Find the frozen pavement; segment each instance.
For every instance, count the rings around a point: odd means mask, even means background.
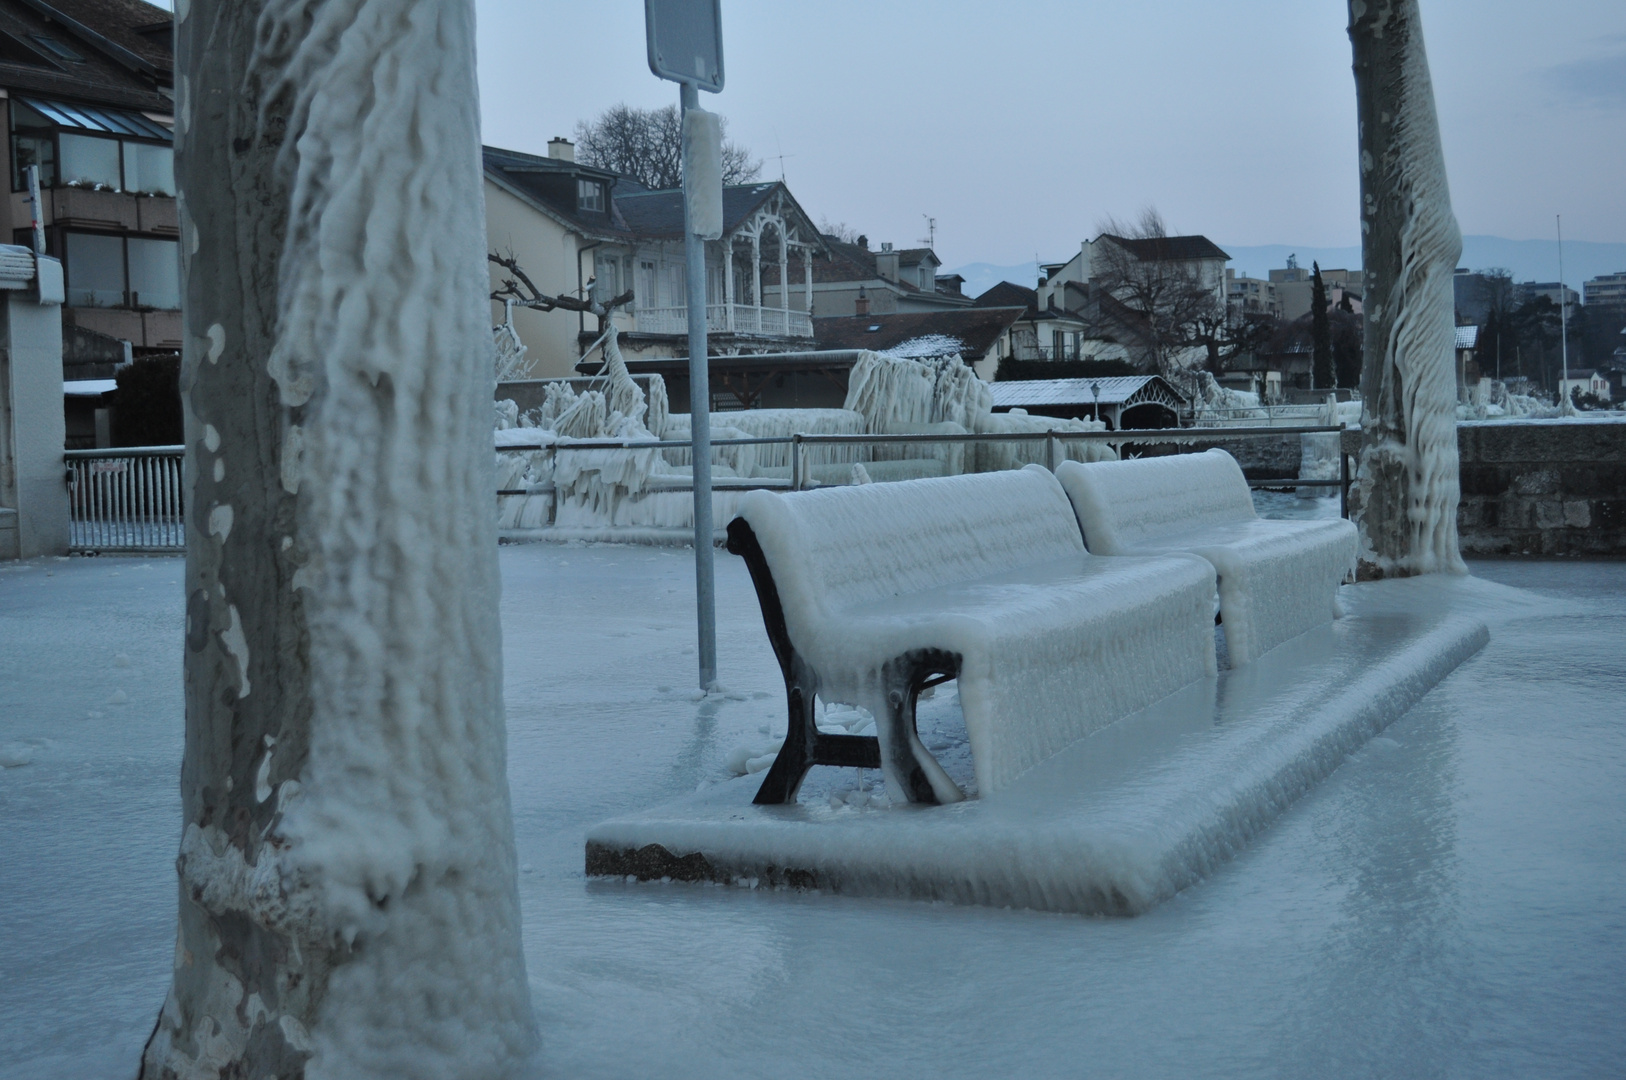
[[[1626,923],[1619,914],[1626,885],[1626,563],[1474,563],[1476,572],[1562,601],[1517,621],[1211,877],[1133,921],[704,886],[585,882],[581,854],[589,826],[725,779],[733,752],[764,747],[782,729],[783,692],[742,562],[718,553],[719,647],[726,694],[693,699],[692,564],[686,550],[536,545],[502,550],[510,757],[528,964],[544,1039],[542,1074],[567,1077],[945,1075],[1311,1076],[1315,1075],[1592,1076],[1613,1074],[1626,1050]],[[102,558],[0,565],[0,1077],[130,1077],[163,997],[173,956],[181,710],[181,561]],[[819,769],[822,795],[852,796],[859,777]],[[942,692],[933,723],[949,724],[953,697]]]

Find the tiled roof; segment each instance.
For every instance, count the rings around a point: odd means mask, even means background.
[[[1037,293],[1035,289],[1028,288],[1006,281],[1002,281],[975,298],[974,304],[978,307],[993,307],[1020,306],[1033,311],[1037,311]]]
[[[1104,233],[1100,239],[1110,239],[1142,261],[1185,261],[1211,259],[1229,261],[1230,256],[1207,238],[1199,235],[1147,238],[1127,238]]]
[[[683,234],[683,197],[680,189],[626,194],[617,193],[616,204],[628,227],[638,236],[654,238],[681,238]],[[723,190],[723,226],[725,233],[733,231],[772,194],[779,182],[727,186]]]
[[[617,211],[621,203],[620,187],[627,182],[613,172],[577,163],[488,146],[482,148],[484,168],[488,176],[516,191],[526,200],[546,207],[547,211],[571,223],[575,228],[590,235],[625,238],[631,235]],[[582,212],[577,208],[574,178],[595,179],[611,185],[611,197],[608,211],[604,213]]]
[[[956,339],[964,344],[962,355],[974,359],[982,357],[1006,330],[1025,313],[1021,307],[974,307],[951,310],[821,318],[812,320],[818,349],[864,349],[883,351],[919,339],[935,335]]]
[[[172,13],[136,0],[0,0],[0,31],[11,40],[0,56],[0,88],[70,101],[116,106],[166,115],[171,114],[174,102],[159,89],[166,90],[173,84]],[[39,42],[45,37],[80,58],[67,62]]]

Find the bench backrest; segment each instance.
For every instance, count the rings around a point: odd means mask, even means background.
[[[1090,463],[1064,462],[1056,473],[1074,508],[1090,553],[1098,555],[1132,554],[1139,543],[1156,537],[1211,525],[1257,518],[1246,479],[1233,457],[1221,449],[1212,449],[1204,453]]]
[[[1022,470],[828,488],[796,493],[751,492],[740,502],[740,514],[750,525],[771,569],[793,639],[809,618],[820,620],[849,608],[945,585],[982,578],[1062,557],[1087,557],[1069,500],[1054,476],[1032,465]]]

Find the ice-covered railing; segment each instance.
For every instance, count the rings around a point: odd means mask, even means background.
[[[1338,427],[1321,425],[1113,432],[1098,421],[1031,416],[1020,410],[994,414],[989,389],[958,356],[922,360],[865,352],[853,363],[844,409],[766,409],[712,414],[715,521],[728,521],[742,492],[755,488],[796,489],[1016,469],[1025,465],[1114,459],[1120,446],[1142,443],[1185,443],[1264,434],[1331,433],[1335,445]],[[580,530],[608,537],[629,529],[679,531],[693,526],[688,415],[668,413],[664,381],[652,376],[647,396],[627,374],[613,341],[605,340],[606,369],[601,382],[581,391],[567,382],[548,384],[543,405],[523,417],[511,401],[496,404],[499,528],[512,533],[549,528]],[[1300,481],[1301,487],[1332,486],[1342,480],[1317,475]]]

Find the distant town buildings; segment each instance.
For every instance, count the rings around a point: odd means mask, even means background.
[[[1313,285],[1313,269],[1299,266],[1296,256],[1289,256],[1287,267],[1269,270],[1269,277],[1279,303],[1278,316],[1291,322],[1311,313]],[[1348,293],[1351,305],[1360,300],[1363,288],[1364,275],[1362,271],[1339,268],[1321,268],[1321,275],[1330,306],[1338,306]]]
[[[1599,306],[1626,307],[1626,270],[1616,273],[1603,275],[1587,280],[1583,285],[1585,303],[1588,307]]]

